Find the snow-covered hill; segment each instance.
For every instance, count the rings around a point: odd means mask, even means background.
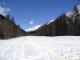
[[[37,26],[30,28],[24,31],[28,32],[37,30],[41,25],[37,25]]]
[[[47,25],[54,21],[55,20],[50,20],[47,24]]]
[[[52,37],[48,37],[40,36],[42,37],[36,36],[24,36],[26,37],[21,37],[12,39],[4,40],[0,40],[0,60],[80,60],[80,36],[66,36]]]
[[[66,14],[69,18],[70,17],[75,13],[72,11],[71,12],[67,12]],[[77,6],[77,7],[80,14],[80,5]]]
[[[28,32],[37,30],[37,29],[43,25],[47,25],[54,21],[55,20],[51,20],[41,25],[38,25],[34,27],[30,28],[24,31]],[[72,10],[71,12],[67,12],[66,15],[66,16],[71,17],[74,13]],[[78,6],[77,7],[80,14],[80,5]]]
[[[39,25],[36,26],[28,29],[24,31],[28,32],[37,30],[37,29],[43,25],[47,25],[54,21],[55,20],[50,20],[49,22]]]

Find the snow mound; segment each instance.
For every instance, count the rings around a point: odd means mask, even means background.
[[[24,36],[26,37],[22,37],[6,40],[0,40],[0,60],[80,60],[80,36],[64,36],[54,37],[50,37],[40,36],[42,37],[38,36]]]

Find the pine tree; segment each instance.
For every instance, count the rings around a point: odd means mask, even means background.
[[[11,19],[14,24],[15,24],[15,21],[13,16]]]
[[[22,32],[20,26],[20,24],[18,24],[18,32],[19,36],[22,36]]]
[[[66,16],[63,12],[63,15],[59,15],[61,16],[57,18],[55,22],[56,22],[56,35],[60,36],[63,35],[67,35],[67,25]]]
[[[8,15],[10,14],[6,15],[5,22],[5,32],[6,38],[10,37],[10,15]]]
[[[13,16],[11,19],[11,23],[12,33],[12,37],[15,37],[15,21]]]
[[[55,35],[56,29],[55,21],[53,22],[52,23],[52,28],[51,26],[52,30],[51,28],[52,34],[52,36],[55,36],[56,34]]]
[[[74,33],[75,35],[79,35],[79,20],[80,22],[79,17],[79,12],[77,6],[75,5],[73,10],[74,14],[73,14],[74,26]]]
[[[3,15],[0,15],[0,38],[6,38],[17,37],[18,36],[27,35],[27,33],[22,29],[21,28],[19,24],[17,26],[13,17],[10,19],[10,15],[8,13],[8,16],[7,14],[5,18]]]

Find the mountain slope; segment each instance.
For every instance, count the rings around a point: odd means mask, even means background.
[[[80,11],[80,5],[78,6],[74,6],[74,10],[71,12],[61,14],[61,15],[54,20],[50,20],[50,21],[43,24],[34,30],[32,29],[30,29],[29,34],[29,35],[33,35],[44,36],[58,36],[71,35],[78,35],[79,37],[80,33],[80,22],[79,24],[80,20],[79,18],[80,14],[79,15],[78,10],[80,13],[79,9]],[[33,28],[35,28],[34,26]],[[78,9],[77,10],[77,8],[78,8]]]
[[[34,27],[30,28],[24,31],[28,32],[35,31],[36,31],[36,30],[44,25],[47,25],[54,21],[55,20],[50,20],[50,21],[40,25],[38,25]]]
[[[41,25],[37,25],[37,26],[30,28],[24,31],[28,32],[37,30]]]
[[[11,18],[9,14],[5,16],[4,16],[0,14],[0,38],[4,38],[2,39],[7,38],[8,38],[20,36],[24,36],[27,35],[27,32],[22,29],[18,23],[18,26],[15,22],[13,17]]]
[[[66,15],[66,16],[71,17],[73,17],[71,16],[75,13],[72,11],[71,12],[67,12]],[[77,6],[77,7],[80,14],[80,5]]]
[[[47,25],[54,21],[55,20],[50,20],[50,21],[45,23],[41,25],[38,25],[34,27],[30,28],[24,31],[27,31],[25,32],[35,31],[42,26]],[[71,12],[67,12],[66,15],[68,17],[73,17],[71,16],[75,13],[72,11]],[[78,6],[77,7],[80,14],[80,5]]]

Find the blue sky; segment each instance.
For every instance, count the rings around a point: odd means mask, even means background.
[[[4,15],[6,15],[8,12],[11,16],[12,17],[13,16],[15,20],[16,24],[18,24],[19,23],[22,29],[26,30],[27,29],[35,26],[38,25],[42,24],[48,21],[56,19],[58,16],[64,12],[67,13],[65,12],[69,12],[73,10],[74,4],[79,5],[80,5],[80,0],[0,0],[0,13]]]

